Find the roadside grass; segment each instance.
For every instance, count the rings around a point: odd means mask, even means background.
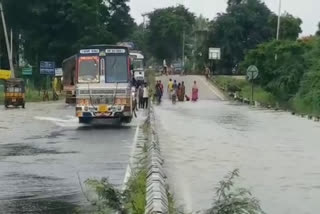
[[[309,102],[311,101],[306,99],[308,98],[303,98],[299,96],[296,96],[294,99],[290,100],[290,105],[294,111],[302,114],[306,114],[318,117],[320,116],[319,106],[313,106],[313,104],[309,104],[313,102]]]
[[[278,109],[290,110],[296,113],[301,114],[305,114],[316,117],[320,116],[319,106],[313,106],[311,101],[306,97],[294,96],[288,101],[284,101],[263,89],[263,88],[257,85],[254,85],[254,101],[258,101],[262,106],[275,108]],[[241,98],[245,98],[251,102],[251,83],[244,79],[234,78],[230,76],[215,76],[211,81],[226,93],[231,93],[229,92],[236,93]]]
[[[246,80],[242,79],[235,78],[223,76],[216,76],[213,81],[217,86],[227,92],[237,93],[241,98],[245,98],[251,101],[251,83]],[[277,101],[276,97],[259,86],[258,85],[254,85],[254,101],[257,101],[263,105],[267,106],[271,106],[273,107],[277,105]]]

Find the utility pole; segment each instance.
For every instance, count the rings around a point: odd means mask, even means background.
[[[185,65],[185,29],[183,29],[182,42],[182,70],[184,73]]]
[[[183,30],[182,41],[183,45],[182,43],[182,72],[185,73],[185,26],[183,26]],[[185,5],[185,0],[183,0],[183,8]]]
[[[281,18],[281,12],[282,0],[279,0],[279,4],[278,15],[277,30],[276,40],[279,40],[280,32]]]
[[[7,49],[8,57],[11,73],[11,77],[14,78],[15,78],[13,63],[12,58],[12,50],[10,50],[10,46],[8,36],[6,25],[5,19],[4,15],[2,2],[0,2],[0,8],[2,21],[4,30],[6,45]]]
[[[10,48],[11,52],[10,50],[11,54],[11,59],[13,59],[13,32],[11,28],[10,33]]]

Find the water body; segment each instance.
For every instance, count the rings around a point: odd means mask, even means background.
[[[262,209],[269,214],[316,214],[320,208],[318,201],[320,197],[320,124],[306,119],[294,116],[287,112],[279,112],[251,107],[228,101],[220,101],[217,96],[212,97],[212,89],[202,82],[201,77],[173,77],[180,81],[185,80],[189,86],[196,79],[200,85],[200,101],[196,103],[186,102],[173,105],[167,100],[155,108],[158,129],[162,152],[170,186],[175,195],[178,205],[182,205],[189,211],[196,211],[209,208],[212,204],[215,193],[215,188],[220,180],[229,172],[236,168],[240,170],[240,177],[237,181],[237,186],[246,187],[261,201]],[[166,83],[167,77],[161,80]]]

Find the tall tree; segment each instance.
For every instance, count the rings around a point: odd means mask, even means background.
[[[79,48],[90,44],[105,43],[114,43],[126,37],[131,32],[133,24],[133,20],[129,14],[129,8],[126,4],[128,0],[94,0],[90,1],[84,0],[48,0],[44,1],[40,0],[27,1],[21,0],[3,0],[8,20],[8,25],[14,29],[16,39],[21,33],[25,49],[25,55],[28,61],[32,64],[37,65],[39,60],[53,60],[60,64],[61,60],[76,52]]]
[[[255,48],[260,43],[270,40],[272,37],[272,32],[269,25],[269,19],[271,12],[266,5],[259,0],[248,0],[244,1],[229,1],[229,5],[226,13],[218,14],[218,16],[211,24],[210,46],[220,47],[222,52],[222,58],[219,64],[219,68],[224,73],[231,73],[233,67],[240,63],[243,59],[248,50]]]
[[[301,28],[302,20],[293,16],[290,14],[287,13],[281,16],[281,25],[279,38],[282,40],[296,40],[301,32],[302,32]],[[273,37],[276,38],[278,16],[274,14],[273,13],[270,17],[269,24],[272,30]]]
[[[320,36],[320,21],[318,24],[318,29],[316,33],[317,36]]]
[[[167,59],[169,61],[177,58],[181,58],[182,52],[182,48],[183,31],[185,31],[187,38],[191,33],[192,25],[194,24],[195,18],[194,14],[190,12],[183,6],[179,6],[177,7],[171,7],[162,9],[158,9],[149,14],[150,22],[148,26],[148,44],[150,48],[150,52],[159,60]]]
[[[266,89],[282,100],[287,101],[295,95],[299,89],[300,83],[304,73],[308,67],[308,64],[304,56],[308,46],[302,41],[296,41],[282,40],[278,41],[274,40],[273,41],[259,45],[256,49],[250,51],[241,66],[244,71],[249,65],[255,64],[259,69],[259,77],[258,82]],[[275,59],[275,55],[277,55],[277,60]]]

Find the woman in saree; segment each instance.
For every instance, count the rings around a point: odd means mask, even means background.
[[[177,95],[178,101],[183,101],[181,100],[182,94],[182,88],[180,83],[179,82],[177,89]]]
[[[196,81],[194,81],[194,84],[192,88],[192,101],[194,102],[198,100],[198,89]]]
[[[182,81],[181,88],[181,101],[184,101],[185,95],[185,88],[184,81]]]

